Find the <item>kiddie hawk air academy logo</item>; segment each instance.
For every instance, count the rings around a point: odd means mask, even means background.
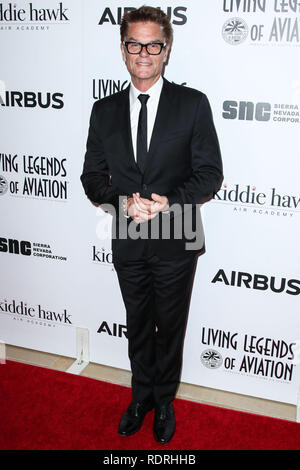
[[[275,187],[264,188],[263,191],[254,185],[244,185],[239,183],[232,185],[224,183],[221,188],[216,194],[213,199],[213,202],[220,204],[224,204],[232,207],[234,212],[270,216],[280,216],[283,218],[289,218],[297,216],[300,211],[300,199],[299,194],[287,193]]]
[[[69,14],[69,9],[64,7],[63,2],[55,3],[56,2],[51,2],[41,8],[38,2],[24,2],[20,5],[14,2],[0,2],[0,31],[47,31],[51,29],[51,27],[57,24],[66,24],[70,21]]]
[[[237,45],[243,42],[246,38],[248,34],[248,27],[244,20],[240,18],[234,17],[236,18],[231,18],[225,22],[222,29],[222,33],[224,40],[228,43],[232,45]]]
[[[28,301],[3,298],[0,298],[0,316],[8,318],[12,320],[40,326],[52,327],[63,326],[73,326],[71,318],[73,316],[68,312],[66,308],[58,310],[49,310],[41,304],[32,305],[27,302]]]

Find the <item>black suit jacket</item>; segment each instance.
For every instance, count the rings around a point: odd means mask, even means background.
[[[193,89],[171,83],[164,79],[145,169],[142,175],[134,159],[130,120],[129,88],[95,102],[92,108],[85,160],[81,179],[86,195],[92,202],[100,204],[112,204],[116,209],[113,225],[113,234],[112,247],[114,260],[131,259],[139,258],[145,248],[145,243],[150,244],[153,252],[164,259],[171,259],[184,254],[186,250],[186,242],[189,240],[191,249],[199,251],[203,248],[204,238],[200,214],[199,205],[212,197],[219,188],[222,181],[222,164],[218,141],[208,100],[205,94]],[[142,196],[150,199],[153,192],[168,197],[170,206],[178,209],[170,214],[161,214],[153,219],[159,228],[148,240],[120,236],[117,224],[136,224],[130,219],[126,219],[119,209],[119,196],[130,196],[135,192],[139,192]],[[192,216],[189,222],[198,241],[192,247],[191,231],[184,228],[183,224],[184,218],[180,216],[181,211]],[[164,222],[171,224],[170,235],[165,238],[161,228]],[[182,236],[178,236],[178,230],[182,226]],[[144,223],[139,228],[143,228],[150,224]]]

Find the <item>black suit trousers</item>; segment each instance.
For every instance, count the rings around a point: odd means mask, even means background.
[[[126,311],[128,347],[132,373],[132,400],[136,402],[152,399],[156,405],[167,404],[174,399],[180,378],[183,344],[190,298],[198,255],[194,252],[187,252],[184,256],[171,260],[163,260],[149,250],[149,244],[145,243],[144,255],[138,260],[118,261],[114,263]]]

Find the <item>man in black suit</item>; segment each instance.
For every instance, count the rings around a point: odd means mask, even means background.
[[[218,142],[208,101],[205,95],[199,91],[170,83],[161,76],[167,61],[172,41],[172,29],[168,16],[159,9],[143,6],[124,15],[121,26],[121,53],[131,77],[131,84],[127,89],[95,102],[92,111],[83,172],[81,179],[87,196],[94,203],[104,206],[108,204],[113,215],[113,232],[112,243],[113,259],[126,309],[128,342],[132,374],[132,401],[122,417],[119,426],[119,435],[128,436],[138,431],[147,412],[155,407],[154,438],[161,443],[169,442],[175,431],[175,418],[172,402],[179,384],[186,319],[194,274],[199,253],[203,250],[204,242],[199,205],[212,197],[219,188],[222,180],[222,165]]]

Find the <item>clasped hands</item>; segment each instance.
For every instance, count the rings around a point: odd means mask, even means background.
[[[127,203],[127,213],[137,224],[145,222],[150,220],[157,216],[159,212],[168,210],[169,206],[169,202],[167,197],[159,195],[155,193],[151,193],[151,200],[146,198],[142,198],[139,193],[133,193],[132,197],[128,198]]]

